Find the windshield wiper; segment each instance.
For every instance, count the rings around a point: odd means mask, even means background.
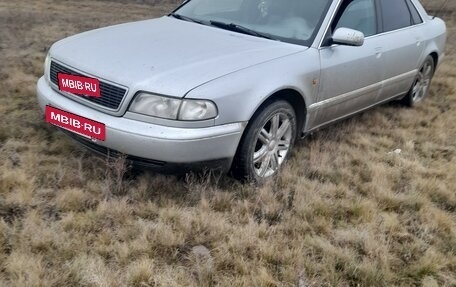
[[[180,14],[172,13],[168,15],[177,19],[200,24],[206,24],[203,21],[199,20],[189,17],[188,17]]]
[[[235,23],[227,23],[211,20],[210,23],[211,25],[224,29],[236,32],[238,32],[250,35],[264,38],[273,40],[277,40],[264,33],[259,32]]]

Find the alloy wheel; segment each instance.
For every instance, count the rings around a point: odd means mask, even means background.
[[[415,83],[412,90],[412,98],[414,103],[420,102],[426,95],[427,92],[429,88],[432,77],[433,69],[432,63],[430,61],[426,61],[423,66],[419,72]]]
[[[253,161],[254,169],[257,175],[262,178],[270,177],[275,174],[283,163],[290,149],[293,134],[291,121],[288,115],[280,111],[279,113],[273,114],[260,130],[257,135],[255,143],[255,149],[253,155]]]

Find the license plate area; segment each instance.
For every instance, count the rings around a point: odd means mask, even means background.
[[[106,129],[105,124],[59,109],[48,105],[47,104],[45,113],[46,115],[46,122],[78,134],[83,136],[87,138],[100,140],[105,142],[106,138]]]
[[[94,78],[87,77],[68,74],[62,73],[57,73],[58,81],[58,86],[60,91],[67,92],[86,97],[93,97],[100,98],[101,96],[100,83],[98,79]]]

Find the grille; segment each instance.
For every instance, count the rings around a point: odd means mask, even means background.
[[[100,89],[101,97],[98,98],[94,97],[83,98],[88,101],[102,106],[114,110],[118,109],[121,102],[126,93],[126,89],[115,86],[104,82],[100,80]],[[58,86],[58,73],[62,73],[69,74],[77,76],[85,76],[53,61],[52,60],[50,70],[50,76],[51,82]]]

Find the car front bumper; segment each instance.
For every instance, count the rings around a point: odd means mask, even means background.
[[[101,123],[106,124],[106,141],[91,140],[91,141],[74,134],[71,136],[91,149],[101,153],[112,150],[116,153],[124,154],[133,159],[140,159],[144,162],[159,163],[158,166],[178,168],[180,166],[193,168],[193,164],[203,167],[207,161],[210,168],[215,168],[214,163],[221,162],[220,167],[224,169],[228,168],[235,154],[246,123],[242,122],[202,128],[181,128],[158,125],[106,114],[76,102],[62,95],[51,88],[43,76],[37,83],[37,94],[39,105],[44,113],[46,104]]]

